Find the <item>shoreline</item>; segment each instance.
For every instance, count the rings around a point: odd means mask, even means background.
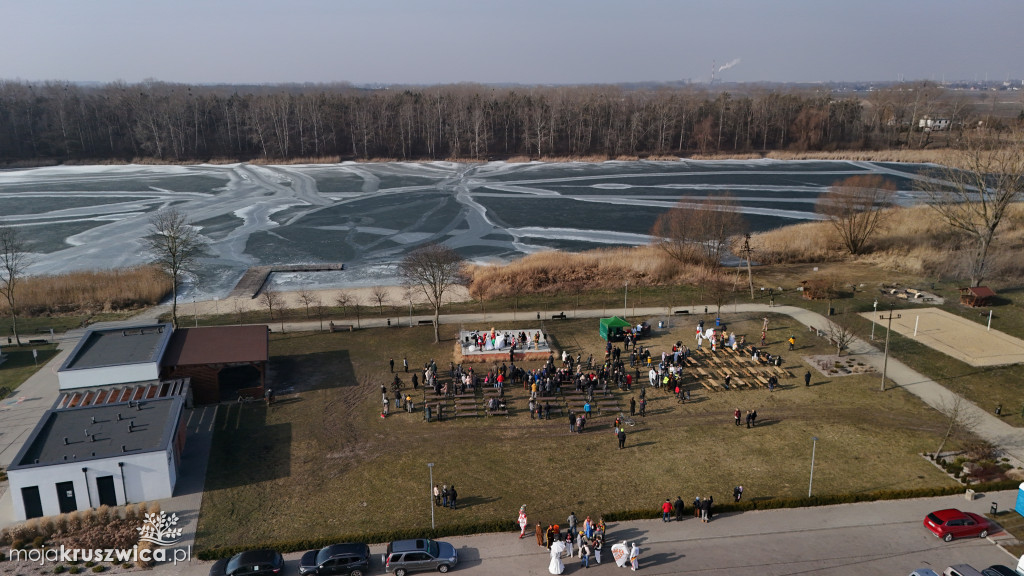
[[[351,306],[357,302],[360,306],[373,308],[379,306],[373,294],[378,288],[386,289],[390,297],[384,301],[384,306],[394,310],[397,306],[408,305],[410,301],[407,287],[400,285],[379,285],[381,286],[307,290],[314,298],[319,297],[325,307],[338,307],[337,298],[345,293],[354,299],[346,305]],[[178,316],[193,314],[204,316],[266,310],[261,292],[254,298],[244,297],[227,297],[218,299],[196,300],[178,300]],[[276,291],[281,300],[283,308],[304,310],[305,306],[300,297],[302,290]],[[445,295],[444,302],[464,302],[470,300],[468,289],[462,286],[453,286]],[[428,303],[426,297],[420,289],[412,289],[412,304],[421,305]],[[157,305],[168,307],[172,304],[168,301]]]

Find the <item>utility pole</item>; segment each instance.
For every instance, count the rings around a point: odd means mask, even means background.
[[[429,471],[429,481],[428,492],[431,509],[431,526],[432,532],[435,528],[435,513],[434,515],[435,500],[433,494],[433,487],[432,472],[434,463],[430,462],[431,463],[427,463]]]
[[[752,250],[749,243],[751,236],[749,232],[744,234],[744,243],[742,251],[745,253],[748,273],[748,280],[751,298],[752,301],[754,298],[754,289],[752,281],[751,256]]]
[[[624,298],[623,319],[627,316],[626,312],[627,308],[628,296],[628,279],[625,283],[624,288]]]
[[[814,464],[815,457],[817,437],[812,437],[812,456],[810,476],[809,485],[808,498],[812,497],[813,478]]]
[[[873,319],[872,322],[872,329],[870,338],[872,342],[874,339],[874,332],[876,323]],[[877,310],[878,302],[877,297],[874,301],[873,306],[874,311],[877,315]]]
[[[890,303],[890,310],[887,316],[880,316],[880,320],[888,320],[884,352],[883,369],[881,384],[881,390],[885,391],[885,382],[887,371],[887,361],[889,341],[889,336],[891,329],[891,322],[893,318],[901,318],[901,314],[893,314],[894,305]]]

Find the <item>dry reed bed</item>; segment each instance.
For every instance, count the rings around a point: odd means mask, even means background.
[[[155,266],[141,266],[128,268],[108,270],[80,271],[57,275],[26,277],[18,290],[18,303],[19,313],[28,316],[86,311],[110,311],[134,309],[155,305],[169,292],[170,286],[169,278]],[[6,301],[1,301],[0,311],[9,312]]]

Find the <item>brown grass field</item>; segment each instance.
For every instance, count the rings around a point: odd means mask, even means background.
[[[355,333],[274,335],[271,346],[273,386],[295,386],[300,393],[272,407],[227,404],[220,409],[200,521],[198,546],[205,548],[405,527],[429,527],[427,462],[434,462],[434,482],[454,484],[460,492],[460,510],[437,510],[439,525],[464,521],[508,519],[510,529],[519,505],[528,504],[532,521],[557,522],[573,510],[582,515],[657,506],[666,497],[714,494],[723,500],[735,484],[743,484],[750,498],[796,497],[806,493],[812,435],[818,438],[814,486],[818,495],[947,485],[951,481],[917,454],[934,449],[942,426],[934,412],[900,389],[879,393],[876,377],[815,378],[813,387],[803,387],[801,357],[790,353],[785,364],[796,376],[771,394],[765,389],[712,392],[694,389],[690,403],[683,405],[663,391],[651,390],[647,417],[628,430],[627,449],[619,452],[610,426],[613,414],[595,416],[584,434],[569,434],[564,416],[541,422],[527,417],[525,392],[510,387],[511,416],[427,423],[419,412],[380,419],[380,384],[390,381],[386,359],[408,355],[412,367],[434,359],[444,372],[448,364],[457,327],[443,326],[444,342],[434,346],[429,328],[373,329]],[[545,325],[553,340],[572,352],[603,357],[596,320],[569,320]],[[679,339],[690,340],[691,320],[644,343],[657,352]],[[793,326],[789,317],[773,318],[769,349],[780,353]],[[759,317],[727,317],[731,331],[752,333],[761,326]],[[732,411],[757,409],[759,425],[753,429],[733,426]],[[798,355],[829,354],[820,343],[804,343]],[[288,518],[289,522],[251,522],[254,517]],[[615,392],[627,412],[629,393]]]

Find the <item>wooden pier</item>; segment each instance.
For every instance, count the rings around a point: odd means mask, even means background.
[[[344,270],[344,263],[324,263],[318,264],[279,265],[271,266],[255,266],[249,268],[228,295],[229,299],[247,296],[251,298],[256,298],[265,284],[271,273],[280,272],[303,272],[336,271]]]

